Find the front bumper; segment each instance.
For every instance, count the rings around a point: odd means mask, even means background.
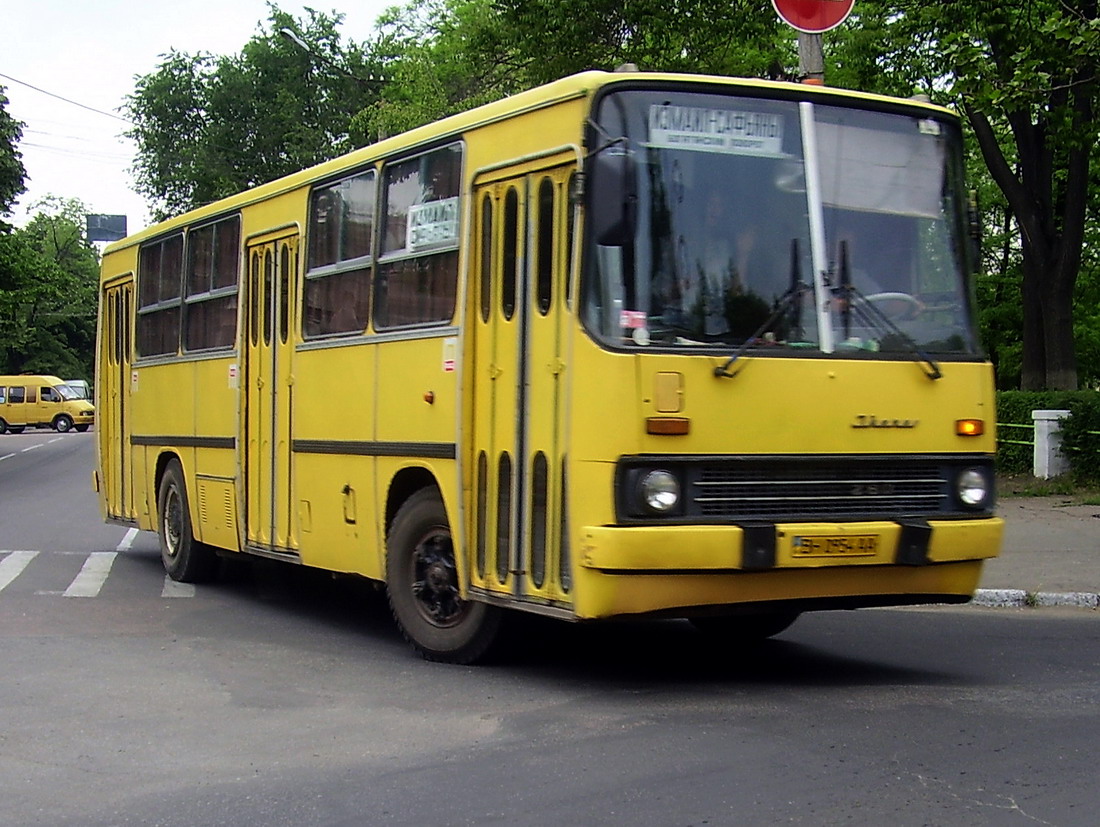
[[[576,590],[576,615],[589,618],[658,613],[692,616],[692,609],[797,602],[816,609],[937,602],[965,602],[977,587],[982,561],[998,555],[1005,522],[996,516],[977,519],[843,523],[791,523],[722,526],[586,527],[578,557],[578,578],[586,582]],[[852,553],[808,555],[803,552],[808,538],[843,538],[835,545]]]

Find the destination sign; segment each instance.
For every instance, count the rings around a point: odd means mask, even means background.
[[[453,197],[420,204],[412,205],[409,209],[406,233],[406,249],[411,252],[428,247],[456,243],[458,239],[458,220],[459,198]]]
[[[650,144],[660,148],[778,157],[782,155],[783,120],[781,114],[663,104],[653,104],[649,110],[649,126]]]

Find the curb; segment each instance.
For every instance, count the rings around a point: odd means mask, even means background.
[[[971,603],[978,606],[999,608],[1004,607],[1020,608],[1065,606],[1094,609],[1100,608],[1100,594],[1085,592],[1056,593],[1052,592],[1030,592],[1014,589],[979,589],[975,593]]]

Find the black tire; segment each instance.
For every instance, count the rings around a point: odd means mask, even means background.
[[[162,562],[167,573],[175,581],[191,583],[205,582],[215,575],[218,559],[212,548],[194,540],[190,517],[186,488],[181,467],[178,461],[173,459],[167,465],[159,487],[158,496],[158,530]]]
[[[502,610],[481,602],[465,600],[461,597],[451,533],[444,505],[436,489],[422,489],[407,500],[397,512],[387,538],[387,593],[392,613],[404,637],[421,656],[428,660],[469,665],[488,657],[501,636]]]
[[[691,618],[690,622],[700,632],[710,637],[720,637],[726,642],[734,644],[761,641],[781,633],[791,626],[801,614],[796,611],[776,611],[766,613],[720,616],[706,616]]]
[[[83,433],[88,431],[90,427],[88,424],[79,424],[74,426],[78,432]]]
[[[60,433],[65,433],[69,431],[74,427],[74,423],[71,417],[66,414],[56,416],[52,424],[54,429]]]
[[[5,420],[0,417],[0,435],[7,433],[9,428]]]

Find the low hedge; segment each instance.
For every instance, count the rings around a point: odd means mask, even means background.
[[[1072,414],[1062,424],[1062,449],[1070,463],[1072,476],[1082,481],[1100,481],[1100,392],[1087,391],[1002,391],[997,393],[997,423],[1033,426],[1032,410],[1069,410]],[[1002,440],[1016,440],[1033,442],[1033,432],[1014,428],[1001,428],[998,433],[998,467],[1001,472],[1009,474],[1031,474],[1033,469],[1033,451],[1030,445],[1005,444]]]

